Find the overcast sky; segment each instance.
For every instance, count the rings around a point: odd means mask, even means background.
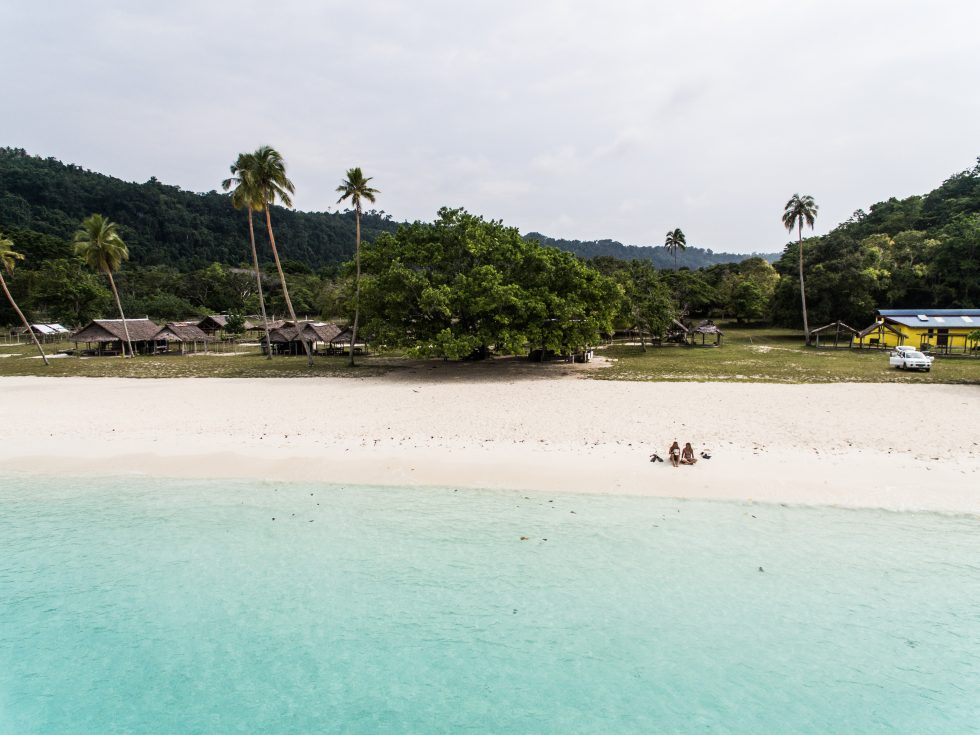
[[[631,244],[662,244],[666,230],[681,226],[692,245],[739,252],[780,250],[787,237],[778,217],[793,192],[810,193],[820,205],[817,232],[825,232],[855,211],[883,198],[928,192],[950,174],[972,166],[980,152],[980,3],[976,0],[771,2],[742,0],[559,2],[547,0],[420,0],[361,2],[101,2],[9,0],[0,10],[3,92],[0,98],[0,142],[129,180],[144,181],[151,176],[196,192],[217,188],[237,153],[268,143],[286,157],[300,210],[336,208],[334,190],[348,166],[360,165],[382,192],[377,205],[398,219],[432,219],[440,205],[461,206],[523,230],[576,239],[612,238]]]

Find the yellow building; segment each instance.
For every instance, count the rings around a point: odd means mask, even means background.
[[[948,354],[952,352],[968,353],[975,345],[966,338],[970,333],[980,329],[980,309],[889,309],[880,311],[876,322],[855,336],[854,345],[858,347],[892,348],[901,344],[938,353]]]

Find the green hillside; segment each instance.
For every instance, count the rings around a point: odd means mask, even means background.
[[[231,208],[228,195],[212,191],[200,195],[152,179],[142,184],[124,181],[51,158],[33,156],[20,149],[0,148],[0,231],[28,231],[68,241],[82,219],[97,211],[121,225],[121,233],[129,247],[133,263],[140,265],[170,265],[188,271],[213,262],[236,265],[250,261],[244,214]],[[354,220],[353,213],[302,212],[273,207],[272,214],[282,257],[316,268],[341,263],[353,256]],[[368,212],[362,220],[363,237],[371,241],[380,231],[393,231],[398,225],[381,213]],[[226,172],[215,172],[216,180]]]
[[[811,328],[840,318],[858,329],[872,322],[878,308],[975,308],[980,306],[980,158],[976,166],[952,176],[931,192],[902,199],[893,198],[873,205],[866,211],[860,210],[825,236],[804,239],[805,284]],[[797,244],[791,242],[775,265],[782,277],[774,294],[773,317],[778,325],[801,327]]]

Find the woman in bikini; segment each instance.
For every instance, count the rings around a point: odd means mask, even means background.
[[[694,465],[697,461],[691,443],[687,442],[681,454],[680,463],[687,465]]]
[[[668,450],[669,458],[671,463],[674,467],[678,467],[680,462],[681,451],[678,442],[675,440]]]

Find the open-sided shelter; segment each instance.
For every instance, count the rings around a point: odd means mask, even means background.
[[[126,340],[126,333],[121,319],[102,319],[94,320],[70,336],[70,340],[77,345],[84,343],[98,355],[119,355],[124,354],[123,346]],[[139,354],[153,354],[157,349],[156,336],[161,327],[147,318],[126,319],[126,324],[134,351]]]
[[[170,322],[160,329],[155,336],[157,343],[164,343],[166,351],[173,351],[175,345],[178,353],[182,355],[188,352],[197,352],[199,346],[206,352],[211,338],[193,322]]]
[[[714,345],[717,346],[721,344],[723,333],[712,320],[707,319],[700,322],[698,326],[688,331],[691,345],[696,344],[696,337],[700,334],[702,338],[702,345],[706,345],[706,338],[709,334],[714,336]]]

